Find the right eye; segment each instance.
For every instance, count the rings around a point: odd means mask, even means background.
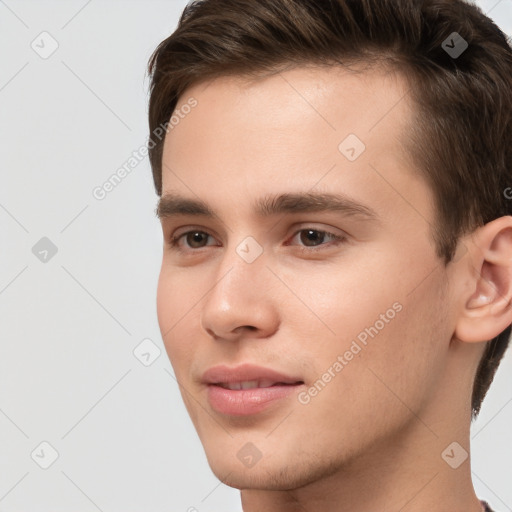
[[[171,247],[179,252],[188,252],[188,250],[200,249],[208,245],[201,245],[210,235],[204,231],[200,230],[190,230],[179,235],[171,237],[170,242]],[[185,240],[189,248],[183,248],[180,243],[181,239]]]

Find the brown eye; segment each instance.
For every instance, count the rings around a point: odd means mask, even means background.
[[[306,229],[301,231],[302,235],[300,236],[300,240],[307,246],[312,246],[309,244],[314,244],[323,240],[328,233],[322,231],[311,229]]]
[[[302,252],[309,253],[323,250],[333,246],[336,246],[346,241],[347,237],[343,235],[339,235],[326,231],[310,228],[305,228],[296,232],[292,239],[293,241],[299,234],[299,247]],[[326,237],[332,241],[326,243],[324,242]]]
[[[195,248],[202,247],[201,243],[205,241],[209,235],[203,232],[199,231],[192,231],[185,234],[185,238],[190,247]]]
[[[208,245],[203,242],[206,242],[211,235],[203,231],[197,230],[192,230],[181,234],[177,236],[171,237],[170,244],[172,248],[180,252],[186,252],[189,250],[200,249]],[[183,245],[181,242],[182,238],[186,243]]]

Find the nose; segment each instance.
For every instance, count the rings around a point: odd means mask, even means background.
[[[201,326],[209,335],[215,339],[236,340],[245,335],[255,338],[266,338],[273,334],[279,327],[279,317],[277,307],[278,297],[272,294],[278,280],[266,265],[265,251],[255,260],[249,263],[240,256],[234,248],[229,248],[225,252],[212,281],[212,287],[205,298],[201,312]]]

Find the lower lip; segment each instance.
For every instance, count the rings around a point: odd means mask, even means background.
[[[217,385],[212,384],[208,386],[207,394],[209,402],[213,409],[223,414],[230,415],[244,416],[258,413],[264,410],[273,403],[279,400],[287,397],[296,392],[303,384],[289,385],[278,385],[265,388],[258,388],[235,390],[227,389]]]

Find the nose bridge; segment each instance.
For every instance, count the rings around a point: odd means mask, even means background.
[[[263,284],[268,277],[264,274],[269,273],[265,266],[266,260],[262,246],[252,237],[246,237],[240,243],[231,246],[227,248],[222,256],[222,260],[219,264],[217,271],[215,282],[217,283],[212,290],[210,295],[212,299],[227,301],[231,303],[232,299],[236,299],[247,304],[251,298],[256,299],[258,286]]]
[[[226,248],[216,270],[214,283],[205,300],[201,314],[201,321],[204,329],[217,335],[227,337],[236,329],[243,326],[255,328],[264,332],[270,330],[277,317],[272,297],[268,292],[268,280],[272,278],[272,274],[266,267],[267,260],[262,246],[252,237],[246,237],[236,245]]]
[[[242,240],[236,243],[230,243],[226,248],[223,254],[217,270],[217,281],[219,281],[217,286],[222,285],[227,289],[233,285],[234,291],[238,291],[244,280],[249,284],[266,279],[265,274],[269,272],[266,268],[267,259],[262,245],[252,236],[245,236]]]

